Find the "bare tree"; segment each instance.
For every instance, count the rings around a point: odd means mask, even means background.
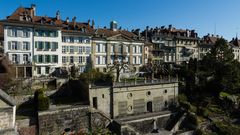
[[[115,59],[113,64],[108,64],[107,67],[110,71],[110,72],[112,71],[116,71],[116,80],[114,81],[119,82],[120,82],[120,74],[122,70],[130,69],[128,62],[126,62],[126,54],[123,54],[122,57],[122,61],[118,61],[118,55],[115,55]]]

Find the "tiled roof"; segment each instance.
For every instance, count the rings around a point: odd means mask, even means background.
[[[60,19],[59,20],[55,17],[41,16],[34,16],[33,10],[32,8],[28,8],[18,7],[12,15],[8,16],[6,21],[9,22],[22,23],[31,24],[35,24],[51,26],[61,27],[63,31],[68,32],[73,32],[90,33],[94,33],[94,29],[87,23],[74,22],[70,22],[64,21]],[[27,18],[29,19],[26,19]]]
[[[216,42],[220,37],[212,35],[208,35],[204,36],[202,40],[202,44],[214,45]]]
[[[240,47],[240,40],[237,39],[239,38],[234,38],[229,42],[235,46]]]
[[[3,27],[0,23],[0,40],[2,37],[2,40],[4,36],[4,32]]]
[[[118,35],[122,35],[129,38],[129,39],[136,40],[137,40],[137,35],[133,33],[126,30],[118,30],[114,31],[110,29],[100,28],[99,27],[96,31],[96,34],[99,35],[107,37],[117,36]]]

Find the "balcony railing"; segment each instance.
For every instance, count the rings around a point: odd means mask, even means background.
[[[150,79],[137,80],[129,81],[130,80],[125,80],[122,82],[115,82],[113,83],[113,87],[117,87],[130,86],[135,86],[144,85],[159,84],[175,83],[179,82],[178,81],[178,78],[174,78],[168,77],[170,78],[156,79],[152,79],[148,80]]]

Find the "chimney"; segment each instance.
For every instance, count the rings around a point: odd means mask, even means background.
[[[60,20],[60,13],[59,9],[56,13],[56,19],[59,20]]]
[[[72,20],[74,28],[75,28],[76,24],[76,17],[74,16]]]
[[[170,23],[169,27],[169,30],[172,31],[172,25]]]
[[[89,18],[88,22],[88,26],[90,26],[90,22],[91,22]]]
[[[93,30],[95,26],[95,23],[93,19],[92,21],[92,26]]]
[[[115,21],[111,21],[110,24],[110,29],[114,31],[117,31],[117,22]]]
[[[148,38],[148,32],[149,26],[146,26],[145,35],[145,39],[147,42]]]
[[[67,24],[69,21],[69,17],[67,17],[66,20]]]
[[[31,4],[31,17],[37,16],[36,15],[36,5],[35,4]]]

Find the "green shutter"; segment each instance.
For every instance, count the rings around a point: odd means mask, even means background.
[[[8,41],[8,50],[11,50],[11,43],[12,42]]]
[[[38,43],[39,42],[35,41],[35,48],[39,49],[38,48]]]

